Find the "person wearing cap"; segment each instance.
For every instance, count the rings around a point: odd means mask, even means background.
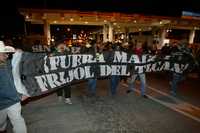
[[[27,130],[26,125],[24,119],[21,114],[21,101],[27,98],[27,97],[22,94],[20,94],[18,93],[13,79],[12,70],[12,65],[11,61],[8,57],[9,52],[10,53],[14,53],[15,51],[15,49],[13,47],[4,45],[3,41],[0,41],[0,132],[2,132],[6,130],[7,123],[7,119],[8,117],[12,125],[14,133],[27,133]]]

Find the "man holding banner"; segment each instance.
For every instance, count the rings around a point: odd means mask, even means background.
[[[171,48],[171,55],[174,63],[175,62],[183,63],[186,62],[190,62],[190,64],[194,64],[192,63],[194,58],[193,57],[191,50],[189,49],[187,45],[188,45],[186,41],[184,40],[182,40]],[[171,89],[170,93],[174,96],[178,95],[177,94],[177,89],[178,83],[180,83],[183,79],[184,81],[184,73],[182,73],[172,72],[172,81],[170,82],[171,88]],[[190,72],[192,70],[191,68]]]
[[[21,106],[20,102],[22,99],[23,101],[25,97],[23,94],[19,94],[19,93],[16,89],[17,87],[13,80],[12,72],[12,68],[11,61],[8,57],[8,53],[14,53],[15,51],[15,49],[14,48],[9,46],[5,46],[3,42],[1,40],[0,42],[0,132],[5,130],[7,125],[7,117],[9,118],[13,127],[13,132],[16,133],[27,133],[27,130],[26,125],[24,119],[21,114]]]
[[[59,101],[63,101],[62,100],[64,94],[65,103],[68,104],[72,104],[71,99],[71,86],[69,85],[65,85],[67,86],[62,87],[57,90],[57,94]],[[59,53],[64,54],[66,54],[70,51],[67,51],[67,49],[66,44],[62,43],[59,43],[56,48],[56,52]]]
[[[91,96],[96,96],[96,91],[97,79],[95,74],[94,78],[89,78],[88,81],[88,94],[86,95]],[[86,43],[86,48],[84,52],[84,53],[91,54],[92,54],[95,59],[96,55],[96,52],[97,54],[96,47],[96,42],[94,40],[90,40],[92,41]],[[97,67],[96,69],[96,65],[94,66],[93,66],[96,72]]]
[[[127,90],[127,93],[129,93],[133,91],[134,91],[134,83],[137,77],[139,77],[141,86],[141,94],[144,98],[148,98],[147,97],[145,94],[146,80],[145,74],[144,70],[143,72],[138,71],[138,72],[137,74],[133,73],[133,76],[132,74],[131,79],[129,85],[129,90]],[[142,47],[142,42],[138,41],[140,42],[137,42],[136,47],[134,50],[134,55],[135,53],[138,57],[140,62],[142,59],[143,50]]]

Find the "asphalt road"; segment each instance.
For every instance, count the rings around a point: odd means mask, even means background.
[[[169,96],[169,90],[168,79],[159,74],[157,75],[153,75],[147,76],[147,82],[148,86],[147,91],[148,99],[141,97],[139,93],[139,82],[137,83],[136,92],[128,94],[126,94],[127,87],[126,83],[121,82],[118,88],[118,95],[114,96],[110,96],[109,89],[109,80],[102,80],[98,81],[97,90],[97,97],[90,97],[86,96],[87,84],[83,83],[72,87],[72,105],[65,104],[64,102],[58,100],[55,94],[51,94],[40,98],[36,100],[29,101],[27,104],[23,106],[23,112],[28,128],[28,133],[198,133],[200,129],[199,112],[199,97],[197,98],[199,90],[197,90],[199,82],[194,82],[196,81],[191,79],[184,83],[186,85],[180,85],[179,93],[176,98]],[[187,89],[189,86],[190,90]],[[192,87],[189,85],[192,84]]]

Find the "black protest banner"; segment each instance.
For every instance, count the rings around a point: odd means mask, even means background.
[[[60,87],[78,80],[83,80],[91,78],[98,78],[105,77],[113,75],[124,76],[129,76],[132,74],[151,72],[164,71],[171,71],[182,74],[189,66],[189,63],[173,59],[176,57],[169,56],[159,57],[161,56],[142,55],[142,57],[138,57],[137,55],[127,53],[119,51],[116,51],[111,54],[104,53],[97,56],[90,54],[84,54],[62,55],[60,54],[52,56],[40,53],[24,53],[21,60],[20,71],[23,78],[22,82],[25,86],[30,96],[34,96],[41,95],[42,93],[55,90]]]

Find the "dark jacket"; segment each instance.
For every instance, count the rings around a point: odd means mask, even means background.
[[[18,94],[14,85],[14,83],[12,73],[11,65],[10,60],[9,62],[2,64],[0,64],[0,110],[4,109],[11,106],[11,105],[15,105],[13,104],[20,102],[20,98]]]

